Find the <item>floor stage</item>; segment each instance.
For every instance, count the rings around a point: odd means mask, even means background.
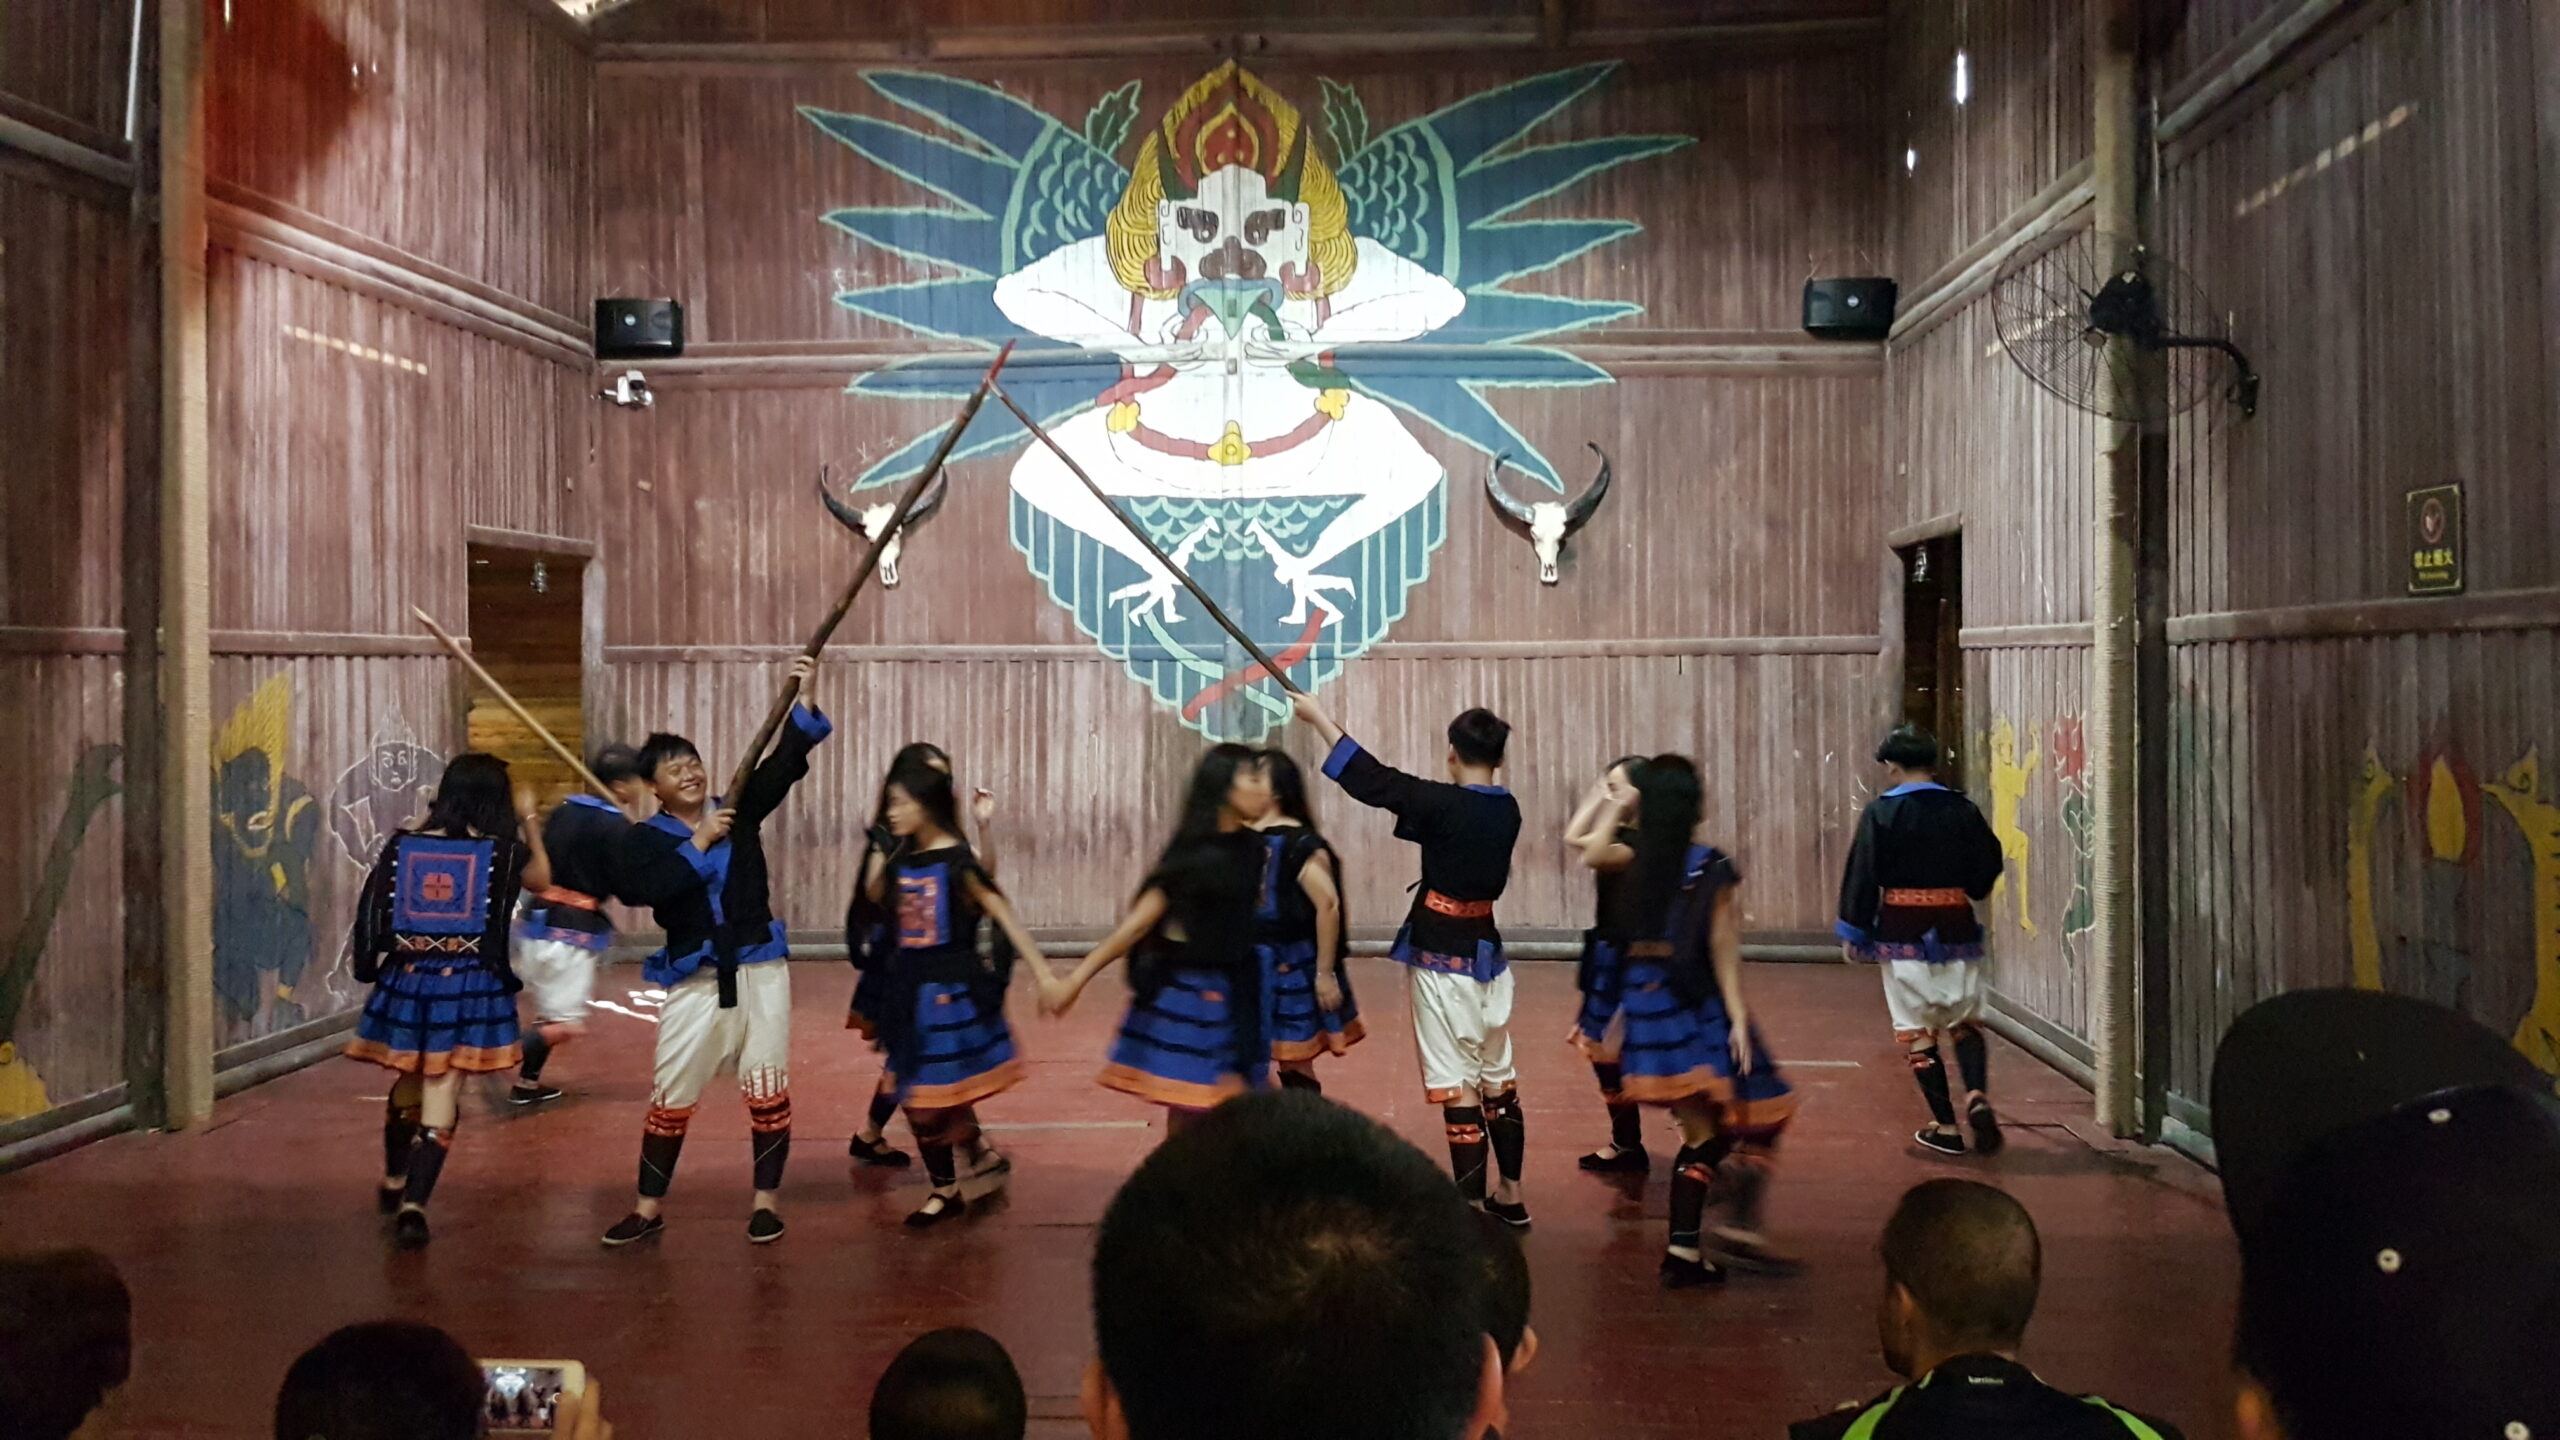
[[[627,1208],[648,1074],[649,1022],[610,1012],[551,1071],[571,1098],[530,1115],[506,1110],[495,1087],[467,1095],[460,1141],[435,1202],[435,1243],[414,1256],[392,1252],[370,1199],[387,1071],[331,1061],[224,1101],[211,1129],[181,1137],[120,1136],[0,1179],[0,1234],[11,1249],[85,1243],[113,1255],[136,1293],[136,1379],[118,1403],[126,1434],[244,1439],[265,1434],[274,1390],[292,1356],[331,1327],[390,1314],[434,1321],[484,1355],[580,1357],[602,1380],[619,1434],[660,1439],[856,1437],[871,1382],[904,1341],[936,1325],[979,1325],[1009,1346],[1032,1393],[1035,1437],[1079,1435],[1074,1395],[1089,1348],[1085,1270],[1091,1231],[1118,1182],[1161,1135],[1153,1109],[1093,1085],[1121,991],[1106,981],[1065,1021],[1032,1019],[1024,984],[1013,1000],[1033,1079],[983,1108],[991,1130],[1017,1161],[1011,1200],[999,1211],[919,1235],[897,1224],[923,1194],[920,1171],[848,1173],[842,1147],[877,1074],[877,1060],[840,1026],[851,974],[835,963],[796,967],[795,1150],[780,1245],[747,1245],[747,1117],[724,1085],[704,1097],[659,1243],[608,1254],[595,1237]],[[1996,1161],[1937,1159],[1909,1142],[1921,1107],[1888,1033],[1872,972],[1840,966],[1754,965],[1751,976],[1762,1024],[1808,1100],[1785,1144],[1772,1227],[1810,1266],[1792,1281],[1737,1279],[1721,1293],[1663,1294],[1654,1283],[1666,1198],[1667,1121],[1650,1120],[1657,1173],[1641,1194],[1575,1171],[1572,1159],[1607,1133],[1589,1070],[1562,1041],[1574,1006],[1569,964],[1523,965],[1516,1033],[1529,1121],[1528,1197],[1541,1359],[1515,1386],[1513,1436],[1777,1436],[1783,1423],[1887,1386],[1873,1339],[1877,1230],[1903,1187],[1936,1174],[1985,1175],[2026,1201],[2046,1239],[2045,1300],[2025,1357],[2051,1381],[2165,1416],[2199,1438],[2223,1434],[2234,1257],[2211,1176],[2168,1152],[2093,1143],[2081,1090],[1996,1040],[1993,1076],[2014,1141]],[[1419,1093],[1400,975],[1380,960],[1354,970],[1371,1039],[1322,1071],[1328,1089],[1441,1156],[1438,1114]],[[611,971],[605,997],[642,1013],[636,968]]]

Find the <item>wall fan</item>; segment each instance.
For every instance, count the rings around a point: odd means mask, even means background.
[[[2192,408],[2219,389],[2245,416],[2255,414],[2260,379],[2247,357],[2214,319],[2215,312],[2192,278],[2156,252],[2111,234],[2085,229],[2051,248],[2011,260],[1996,279],[1990,298],[2001,347],[2034,383],[2076,408],[2123,421],[2155,423]],[[2160,382],[2147,393],[2137,392],[2138,360],[2157,356]]]

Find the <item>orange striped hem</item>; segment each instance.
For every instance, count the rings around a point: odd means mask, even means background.
[[[1463,1087],[1426,1087],[1425,1093],[1426,1103],[1437,1106],[1445,1106],[1457,1100],[1465,1093]]]
[[[1010,1089],[1027,1078],[1027,1068],[1017,1057],[981,1074],[951,1085],[931,1086],[920,1085],[909,1088],[903,1103],[908,1108],[927,1110],[949,1108],[973,1103]]]
[[[1322,1032],[1314,1039],[1306,1041],[1274,1042],[1271,1049],[1274,1061],[1293,1061],[1309,1060],[1329,1055],[1340,1056],[1366,1037],[1365,1027],[1361,1021],[1355,1019],[1339,1032]]]
[[[432,1077],[450,1072],[489,1073],[514,1069],[522,1063],[521,1044],[510,1044],[501,1048],[459,1047],[447,1052],[424,1054],[417,1051],[395,1051],[378,1041],[359,1038],[350,1042],[343,1053],[347,1058],[374,1063],[396,1071]]]
[[[1176,1108],[1206,1110],[1245,1092],[1242,1077],[1227,1075],[1216,1084],[1172,1081],[1124,1064],[1107,1064],[1096,1080],[1099,1085],[1155,1103]]]

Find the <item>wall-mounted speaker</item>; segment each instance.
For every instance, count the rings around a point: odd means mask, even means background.
[[[610,298],[595,301],[594,346],[598,359],[647,359],[680,357],[684,348],[683,307],[674,299]]]
[[[1894,318],[1899,286],[1893,279],[1876,277],[1808,280],[1803,294],[1803,328],[1821,339],[1882,340],[1889,334]]]

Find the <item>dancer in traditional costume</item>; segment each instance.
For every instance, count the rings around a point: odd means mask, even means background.
[[[882,1051],[877,1020],[896,953],[893,906],[887,899],[873,900],[868,878],[872,872],[872,857],[892,855],[901,844],[887,823],[891,777],[911,765],[926,765],[949,773],[950,759],[941,746],[919,741],[900,748],[883,776],[847,913],[846,930],[849,959],[858,974],[845,1024]],[[849,1156],[861,1165],[904,1169],[912,1157],[887,1143],[885,1126],[898,1109],[896,1079],[885,1062],[862,1126],[849,1142]]]
[[[384,845],[358,901],[352,939],[355,978],[373,986],[346,1054],[396,1071],[384,1123],[384,1177],[377,1195],[381,1210],[394,1214],[395,1239],[404,1249],[422,1246],[430,1239],[425,1210],[454,1141],[462,1076],[508,1070],[521,1060],[514,994],[522,987],[508,962],[508,930],[520,888],[545,888],[552,880],[530,791],[513,792],[507,764],[495,756],[473,752],[458,757],[445,769],[433,803],[418,829],[396,832]]]
[[[1045,961],[990,874],[967,845],[949,771],[919,757],[893,769],[883,790],[888,836],[877,837],[861,883],[871,902],[892,914],[891,955],[873,1019],[887,1058],[888,1072],[919,1147],[933,1190],[905,1223],[921,1229],[964,1215],[968,1207],[956,1158],[960,1151],[982,1152],[976,1105],[1025,1078],[1003,1007],[1014,952],[1029,958],[1045,979]],[[981,955],[978,939],[981,918],[993,920],[1013,948],[1003,956]],[[972,1168],[972,1185],[1000,1186],[1010,1163],[984,1150],[993,1159]]]
[[[1315,827],[1300,766],[1285,751],[1269,748],[1258,755],[1273,798],[1259,825],[1265,849],[1255,915],[1270,1052],[1281,1086],[1322,1092],[1313,1067],[1319,1056],[1343,1054],[1365,1036],[1344,964],[1348,929],[1341,902],[1339,860]]]
[[[1576,1033],[1605,1036],[1611,1034],[1622,947],[1605,934],[1605,920],[1614,912],[1625,866],[1618,857],[1630,852],[1636,832],[1629,822],[1635,804],[1631,775],[1643,757],[1629,756],[1613,762],[1576,810],[1563,835],[1566,846],[1594,872],[1594,925],[1584,932],[1576,985],[1582,999]],[[1619,1058],[1606,1042],[1592,1046],[1589,1057],[1610,1119],[1610,1143],[1579,1158],[1582,1170],[1602,1173],[1649,1174],[1650,1158],[1642,1140],[1641,1108],[1625,1095]],[[1620,819],[1616,825],[1602,823],[1615,806]]]
[[[559,1100],[563,1092],[541,1080],[551,1055],[584,1033],[586,1014],[593,999],[599,962],[615,938],[612,923],[602,906],[616,895],[613,870],[632,818],[655,804],[648,780],[638,772],[638,753],[625,744],[601,747],[588,766],[610,795],[571,795],[556,808],[543,826],[543,844],[551,862],[551,884],[528,888],[528,903],[516,929],[515,969],[531,998],[534,1024],[523,1038],[524,1059],[509,1098],[519,1107]]]
[[[1697,770],[1686,757],[1666,754],[1643,761],[1634,770],[1636,829],[1633,845],[1613,845],[1593,868],[1616,868],[1624,874],[1602,926],[1607,937],[1625,947],[1613,994],[1604,994],[1602,1010],[1613,1017],[1606,1033],[1578,1032],[1586,1054],[1614,1053],[1623,1071],[1623,1092],[1638,1103],[1669,1108],[1685,1142],[1674,1164],[1668,1244],[1660,1275],[1670,1289],[1722,1282],[1725,1266],[1789,1273],[1795,1264],[1772,1250],[1762,1233],[1763,1211],[1778,1141],[1798,1102],[1752,1019],[1742,982],[1737,869],[1727,855],[1699,839],[1703,797]],[[1704,1216],[1712,1189],[1731,1202],[1729,1223],[1704,1231]],[[1623,814],[1613,803],[1599,821],[1615,831]]]
[[[756,765],[739,796],[714,798],[700,752],[683,736],[653,733],[641,747],[638,762],[661,803],[658,815],[626,832],[617,881],[627,902],[652,907],[667,943],[646,962],[644,978],[667,991],[657,1030],[652,1098],[644,1127],[635,1209],[605,1233],[603,1243],[616,1248],[657,1235],[664,1228],[660,1213],[700,1094],[720,1070],[734,1065],[750,1116],[754,1192],[747,1238],[758,1245],[778,1240],[784,1232],[777,1199],[790,1148],[789,1029],[791,1008],[787,934],[772,912],[762,828],[809,769],[809,755],[833,730],[813,695],[818,662],[804,656],[791,667],[800,695],[771,752]]]
[[[1189,784],[1178,827],[1119,928],[1092,950],[1072,973],[1044,989],[1044,1001],[1054,1013],[1070,1006],[1099,971],[1126,956],[1132,997],[1098,1083],[1166,1107],[1169,1133],[1226,1099],[1266,1084],[1269,1060],[1262,964],[1254,945],[1256,905],[1266,853],[1262,837],[1250,828],[1271,806],[1271,790],[1258,753],[1240,744],[1219,744],[1203,755]]]
[[[1520,1187],[1526,1133],[1509,1030],[1514,988],[1492,910],[1507,884],[1522,817],[1517,800],[1497,782],[1511,727],[1487,709],[1467,709],[1448,725],[1447,782],[1427,781],[1387,766],[1348,737],[1310,694],[1293,695],[1295,712],[1331,746],[1322,769],[1354,799],[1397,815],[1396,836],[1421,848],[1421,884],[1390,955],[1409,968],[1414,1025],[1427,1098],[1442,1108],[1454,1173],[1463,1195],[1518,1229],[1530,1224]],[[1486,1181],[1487,1135],[1500,1178],[1488,1196]]]
[[[1941,1040],[1952,1043],[1965,1088],[1964,1111],[1976,1151],[1989,1156],[2002,1148],[2003,1138],[1987,1093],[1987,1045],[1979,1024],[1987,992],[1984,935],[1973,906],[1990,895],[2005,866],[1999,838],[1971,800],[1937,782],[1940,748],[1929,732],[1907,724],[1891,731],[1875,755],[1885,769],[1885,791],[1863,813],[1844,874],[1836,928],[1851,960],[1879,962],[1891,1025],[1907,1053],[1932,1121],[1913,1138],[1941,1154],[1962,1154],[1967,1146],[1949,1090]]]

